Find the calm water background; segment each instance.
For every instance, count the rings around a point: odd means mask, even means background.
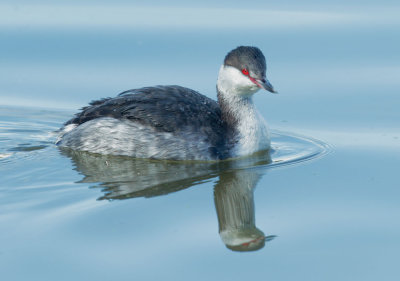
[[[167,6],[158,0],[142,6],[128,1],[115,1],[112,5],[104,1],[59,1],[57,6],[48,1],[40,1],[34,5],[27,1],[2,1],[0,5],[0,263],[1,280],[235,280],[257,278],[269,280],[398,280],[400,273],[398,266],[400,247],[400,180],[398,174],[400,163],[400,78],[400,7],[396,1],[340,1],[330,5],[314,1],[268,3],[264,2],[223,1],[218,4],[208,1],[190,5],[183,1],[170,1]],[[178,84],[192,88],[214,98],[217,73],[225,53],[238,45],[254,45],[262,49],[267,58],[269,79],[280,95],[256,94],[255,101],[272,129],[309,136],[329,144],[331,151],[324,157],[278,168],[263,165],[250,169],[257,177],[254,199],[256,225],[267,235],[277,235],[257,252],[239,253],[227,249],[219,236],[214,187],[222,178],[214,168],[195,168],[201,174],[182,190],[159,197],[156,189],[149,199],[139,196],[125,200],[98,200],[110,191],[106,179],[86,176],[93,162],[88,165],[60,152],[52,143],[54,131],[79,108],[92,99],[114,95],[126,89],[159,84]],[[204,178],[204,169],[214,176]]]

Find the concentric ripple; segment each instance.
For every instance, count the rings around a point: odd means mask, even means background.
[[[313,159],[323,155],[329,152],[329,146],[321,141],[308,137],[294,134],[286,132],[273,131],[271,135],[271,147],[272,145],[271,158],[272,162],[268,165],[273,166],[279,166],[293,164]]]

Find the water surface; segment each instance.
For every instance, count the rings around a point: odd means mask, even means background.
[[[399,188],[398,169],[400,161],[399,102],[400,48],[398,4],[392,1],[354,1],[329,4],[313,1],[276,3],[256,2],[250,8],[245,2],[235,2],[193,6],[173,0],[168,7],[157,4],[138,7],[135,3],[118,1],[110,7],[104,2],[72,2],[55,5],[43,0],[39,6],[22,1],[17,3],[5,1],[0,10],[0,175],[0,269],[3,280],[228,280],[251,279],[292,280],[397,280],[400,273],[397,266],[400,229]],[[218,163],[173,163],[104,156],[60,150],[54,145],[54,133],[73,113],[93,99],[115,95],[127,89],[160,84],[178,84],[191,87],[215,99],[215,82],[219,66],[227,51],[241,44],[257,45],[267,57],[269,79],[280,95],[256,94],[255,102],[272,129],[273,152],[233,161]],[[251,17],[237,19],[242,12]]]

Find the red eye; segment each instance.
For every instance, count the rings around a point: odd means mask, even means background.
[[[242,73],[247,76],[249,75],[249,71],[246,69],[242,69]]]

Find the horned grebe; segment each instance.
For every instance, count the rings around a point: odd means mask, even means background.
[[[219,71],[217,83],[217,102],[193,90],[179,86],[161,86],[140,88],[126,91],[113,98],[107,98],[92,102],[73,118],[65,123],[56,142],[58,146],[101,154],[123,155],[141,158],[185,160],[218,160],[243,156],[259,151],[269,149],[270,141],[266,123],[253,104],[252,95],[261,88],[276,93],[266,77],[266,64],[265,57],[257,47],[240,46],[227,54]]]

